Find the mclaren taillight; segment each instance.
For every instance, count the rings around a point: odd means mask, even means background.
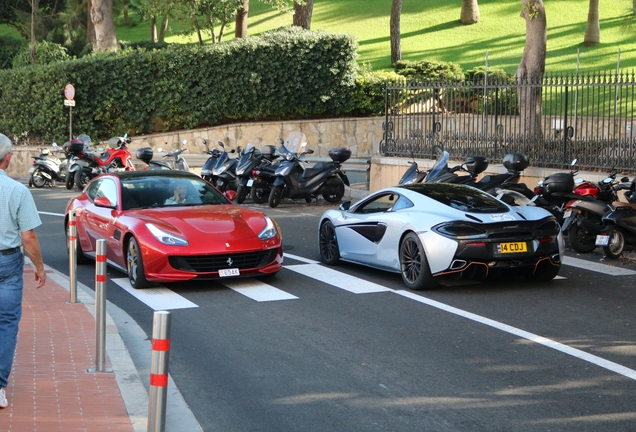
[[[434,228],[437,232],[443,235],[450,237],[465,237],[480,236],[485,234],[485,230],[474,225],[465,223],[457,222],[453,222],[441,224]]]

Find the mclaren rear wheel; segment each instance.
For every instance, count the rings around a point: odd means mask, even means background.
[[[403,281],[408,288],[414,290],[423,290],[436,288],[439,284],[439,280],[432,276],[426,255],[424,249],[418,236],[415,233],[411,232],[405,236],[400,245],[399,250],[399,257],[401,273]]]

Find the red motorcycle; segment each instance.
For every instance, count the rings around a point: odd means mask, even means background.
[[[81,191],[91,179],[103,173],[110,172],[136,170],[132,161],[132,156],[126,147],[132,140],[126,135],[123,137],[113,137],[108,142],[109,148],[101,154],[94,153],[86,149],[85,140],[78,139],[72,140],[64,144],[64,149],[72,155],[69,161],[66,180],[66,185],[67,189],[72,189],[73,183]]]

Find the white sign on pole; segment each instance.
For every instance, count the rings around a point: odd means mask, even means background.
[[[73,107],[75,106],[75,102],[76,101],[72,100],[65,99],[64,102],[64,106],[68,106]]]

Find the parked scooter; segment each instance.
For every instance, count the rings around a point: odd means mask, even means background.
[[[597,237],[595,242],[597,246],[602,246],[606,256],[611,259],[617,259],[626,251],[632,251],[636,250],[636,178],[633,179],[625,195],[628,203],[616,202],[611,205],[611,209],[602,217],[602,222],[605,226]]]
[[[236,201],[239,204],[243,203],[248,194],[251,193],[251,188],[254,183],[254,179],[252,179],[253,171],[256,169],[265,169],[265,166],[261,167],[261,165],[272,165],[272,162],[275,157],[276,147],[272,146],[264,146],[262,150],[256,149],[253,143],[248,143],[246,147],[241,153],[236,166],[235,171],[238,179]]]
[[[63,161],[54,154],[57,153],[64,153],[63,149],[57,149],[57,143],[52,142],[53,151],[47,148],[43,148],[39,156],[34,157],[33,165],[29,170],[30,175],[29,186],[33,186],[37,188],[41,188],[45,186],[55,186],[57,182],[64,182],[66,177],[66,173],[68,161],[65,156]]]
[[[613,172],[607,177],[596,185],[578,178],[573,193],[579,198],[571,200],[567,203],[562,228],[563,235],[567,235],[571,247],[581,253],[590,253],[596,248],[596,236],[600,234],[605,225],[602,221],[604,216],[611,208],[612,203],[618,201],[617,191],[630,187],[624,184],[629,182],[629,178],[623,177],[620,182],[616,180],[617,173]]]
[[[276,179],[276,171],[284,160],[275,160],[283,153],[274,146],[265,146],[262,150],[263,155],[262,164],[252,170],[250,192],[251,199],[258,204],[263,204],[268,202],[270,193]],[[285,141],[280,139],[281,147]]]
[[[71,142],[67,149],[76,157],[70,162],[67,174],[67,189],[69,182],[69,176],[73,175],[75,185],[81,191],[91,179],[103,173],[110,172],[135,170],[131,155],[126,146],[132,141],[126,134],[124,137],[113,137],[108,141],[109,149],[99,155],[85,150],[83,145]]]
[[[223,141],[218,141],[218,145],[222,148],[221,152],[217,149],[210,150],[205,139],[202,141],[206,148],[205,154],[211,155],[204,165],[201,171],[201,177],[203,178],[223,192],[227,190],[237,190],[238,182],[235,170],[238,160],[229,158],[229,153],[235,153],[234,148],[228,153],[225,149]]]
[[[340,165],[351,157],[351,150],[341,147],[330,149],[329,155],[333,162],[319,162],[311,168],[305,169],[303,165],[305,155],[312,154],[313,150],[304,151],[307,144],[306,136],[300,132],[292,132],[285,141],[281,150],[285,159],[275,171],[276,178],[269,196],[269,205],[273,208],[278,206],[283,197],[293,198],[291,199],[302,198],[309,202],[320,194],[328,202],[334,203],[340,201],[344,194],[346,185],[350,185],[348,178]]]
[[[427,175],[428,171],[424,171],[420,170],[413,153],[409,147],[409,154],[413,160],[408,162],[410,166],[399,181],[397,185],[406,185],[418,183],[422,182]]]
[[[140,160],[147,164],[147,167],[144,168],[144,170],[170,170],[172,169],[168,163],[161,161],[153,160],[154,155],[153,151],[151,147],[144,147],[136,150],[136,159]],[[161,151],[161,147],[157,150]]]
[[[62,147],[67,156],[67,168],[65,181],[65,185],[68,190],[72,189],[75,183],[75,172],[79,170],[81,166],[79,162],[82,153],[87,152],[91,152],[92,146],[92,142],[91,137],[85,134],[82,134],[64,143]]]
[[[186,172],[190,172],[189,166],[186,160],[180,155],[189,149],[185,148],[188,141],[184,139],[181,144],[181,148],[172,151],[163,156],[163,159],[173,158],[172,165],[172,169]],[[163,150],[162,148],[158,148],[158,152],[162,152]]]

